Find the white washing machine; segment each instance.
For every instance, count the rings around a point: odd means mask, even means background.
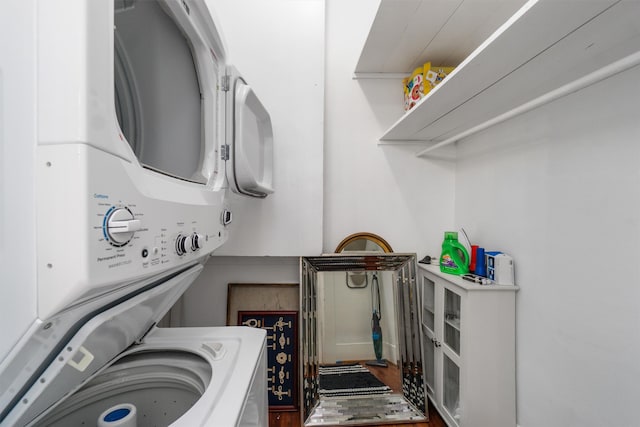
[[[233,219],[227,203],[234,194],[262,198],[273,192],[271,121],[269,115],[250,87],[226,61],[224,45],[209,10],[202,0],[8,0],[0,17],[0,191],[0,422],[1,426],[46,425],[152,425],[201,426],[267,425],[267,409],[264,332],[245,328],[159,328],[155,326],[198,275],[212,252],[229,238],[227,226]]]

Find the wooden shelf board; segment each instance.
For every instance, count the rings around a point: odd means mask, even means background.
[[[616,0],[605,0],[580,3],[579,8],[573,1],[541,0],[536,3],[530,1],[520,15],[515,16],[474,52],[452,73],[414,108],[399,120],[382,136],[381,140],[441,140],[481,123],[638,50],[640,33],[635,17],[640,16],[640,4],[636,2],[621,2],[612,7]]]
[[[368,73],[394,73],[409,74],[417,67],[428,61],[436,65],[457,65],[465,58],[505,21],[524,4],[527,0],[484,0],[480,3],[476,0],[381,0],[378,11],[355,70],[355,74]]]

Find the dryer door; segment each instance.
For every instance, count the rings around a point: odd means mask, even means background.
[[[227,96],[227,143],[228,147],[226,171],[228,181],[231,188],[234,192],[248,196],[263,198],[274,192],[273,185],[273,136],[270,116],[252,89],[239,75],[235,68],[229,67],[229,84]]]

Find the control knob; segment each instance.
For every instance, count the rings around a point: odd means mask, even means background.
[[[106,225],[106,235],[109,241],[113,246],[120,247],[125,245],[131,241],[136,231],[141,230],[141,221],[134,218],[133,213],[128,208],[124,207],[122,208],[112,208],[107,214],[105,223]]]
[[[195,252],[203,247],[204,247],[206,239],[203,235],[196,233],[194,233],[191,238],[191,250]]]
[[[177,238],[176,239],[175,247],[176,249],[176,253],[180,256],[184,255],[192,246],[192,236],[179,234]]]

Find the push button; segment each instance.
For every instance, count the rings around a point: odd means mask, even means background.
[[[229,225],[233,220],[233,217],[232,212],[226,209],[225,209],[222,214],[222,224],[225,226]]]

